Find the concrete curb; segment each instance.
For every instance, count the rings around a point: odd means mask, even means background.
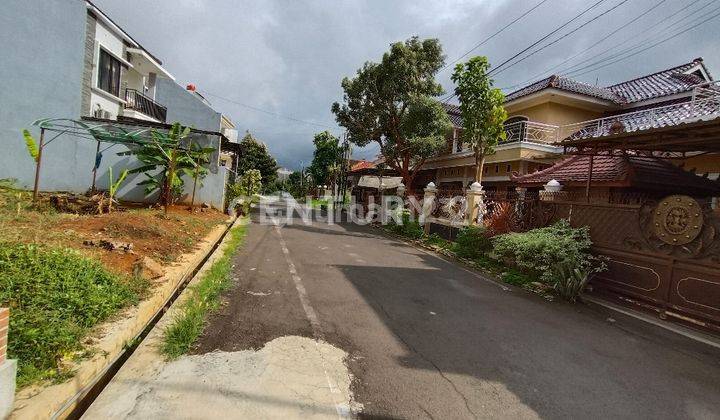
[[[587,302],[607,309],[655,326],[704,344],[720,349],[720,338],[709,335],[671,322],[658,319],[641,312],[626,308],[601,299],[583,294],[582,299]]]
[[[198,267],[212,252],[217,244],[235,224],[237,218],[213,229],[199,244],[199,249],[194,252],[182,255],[179,260],[180,264],[166,268],[164,277],[155,282],[165,281],[152,289],[152,295],[120,315],[120,319],[102,324],[91,337],[96,340],[91,347],[97,351],[91,358],[81,361],[74,366],[74,376],[68,381],[58,384],[31,386],[18,392],[15,397],[15,406],[9,419],[33,419],[66,418],[113,365],[117,361],[121,358],[148,326],[160,313],[177,291],[196,271]]]

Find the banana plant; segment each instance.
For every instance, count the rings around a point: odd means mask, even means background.
[[[23,132],[24,141],[25,141],[28,153],[32,157],[35,162],[37,162],[39,154],[39,150],[37,144],[28,129],[24,129]]]
[[[147,177],[137,185],[144,185],[146,196],[159,190],[159,202],[164,208],[166,215],[169,207],[182,192],[184,185],[183,174],[192,177],[199,176],[202,171],[197,168],[203,157],[215,150],[211,148],[194,150],[186,146],[186,139],[191,131],[191,127],[183,127],[179,122],[175,122],[167,133],[151,130],[151,141],[146,143],[139,147],[127,152],[121,152],[120,155],[134,155],[144,164],[139,167],[132,169],[128,173],[142,173]]]
[[[128,169],[124,169],[120,174],[117,180],[113,182],[113,174],[112,167],[108,167],[109,179],[109,192],[108,213],[112,213],[112,207],[114,202],[116,202],[115,197],[117,191],[122,183],[123,183],[129,172]]]

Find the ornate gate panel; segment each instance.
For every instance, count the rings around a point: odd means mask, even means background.
[[[696,199],[686,196],[674,195],[658,200],[646,200],[638,204],[593,203],[549,201],[543,203],[549,222],[562,218],[568,219],[573,226],[589,226],[595,252],[609,258],[608,270],[597,275],[592,281],[596,289],[618,295],[654,308],[662,315],[671,315],[695,322],[710,324],[720,332],[720,216],[710,208],[709,201]]]

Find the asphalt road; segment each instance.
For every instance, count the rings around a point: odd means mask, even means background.
[[[356,401],[364,405],[361,416],[396,418],[720,418],[720,351],[656,327],[587,306],[550,302],[519,289],[500,285],[460,266],[386,236],[369,226],[316,224],[278,227],[255,224],[250,226],[246,246],[235,258],[234,276],[238,284],[227,295],[227,304],[212,318],[195,352],[201,354],[218,349],[228,351],[257,349],[274,338],[292,335],[320,338],[348,352],[347,364],[355,378],[352,388]]]

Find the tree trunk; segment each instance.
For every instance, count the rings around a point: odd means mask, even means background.
[[[196,190],[197,182],[199,174],[199,165],[196,165],[194,177],[193,187],[190,208],[191,212],[194,208],[194,206]]]
[[[480,153],[481,152],[477,151],[475,153],[475,159],[476,165],[475,182],[482,183],[483,168],[485,161],[485,155]]]

